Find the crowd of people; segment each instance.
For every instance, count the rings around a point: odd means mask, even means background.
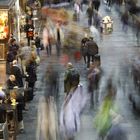
[[[37,67],[40,62],[40,51],[45,49],[48,57],[52,55],[52,45],[51,41],[52,34],[47,23],[43,30],[43,35],[42,42],[38,33],[34,33],[34,27],[31,19],[29,19],[25,28],[26,35],[27,39],[27,46],[24,41],[18,42],[12,33],[8,42],[8,50],[7,54],[6,61],[7,72],[8,78],[6,82],[6,91],[10,96],[10,98],[5,100],[6,96],[4,92],[0,90],[0,103],[12,103],[14,98],[18,102],[17,107],[17,114],[20,133],[24,131],[23,115],[22,111],[27,109],[26,102],[32,100],[34,96],[35,84],[37,80]],[[73,140],[76,134],[80,129],[80,116],[89,98],[91,107],[93,107],[98,104],[99,100],[99,88],[101,79],[103,72],[101,66],[100,57],[97,43],[95,42],[94,38],[88,37],[85,33],[85,37],[81,41],[81,53],[83,57],[86,64],[87,69],[87,73],[86,77],[88,82],[86,94],[84,90],[84,86],[80,82],[80,73],[74,66],[71,62],[67,62],[66,70],[64,76],[64,91],[65,95],[63,103],[60,110],[60,131],[62,135],[63,139],[69,140]],[[45,92],[44,96],[39,99],[38,115],[37,140],[52,139],[57,140],[58,136],[58,123],[56,101],[58,99],[59,85],[59,74],[51,63],[47,68],[45,75],[46,92]],[[113,84],[111,79],[107,80],[106,93],[98,113],[96,114],[94,125],[99,135],[102,140],[114,140],[113,138],[117,136],[112,134],[114,134],[115,129],[117,129],[117,135],[123,134],[121,138],[117,138],[120,139],[127,140],[127,137],[119,125],[117,124],[115,119],[119,116],[114,108],[114,102],[116,95],[116,88]],[[100,0],[94,0],[89,3],[86,13],[88,17],[88,26],[94,25],[98,28],[101,19],[99,14]],[[56,25],[55,36],[56,55],[59,57],[62,46],[62,37],[61,24],[58,22]],[[75,13],[79,19],[79,11],[81,7],[77,1],[74,5]],[[4,122],[6,117],[5,116],[5,111],[0,109],[3,115],[0,118],[0,122]],[[127,24],[127,12],[122,16],[122,20],[124,24]],[[112,1],[107,0],[108,5],[111,6]],[[122,29],[127,30],[124,25]],[[9,127],[13,128],[11,123]],[[19,93],[19,89],[24,89],[22,90]]]

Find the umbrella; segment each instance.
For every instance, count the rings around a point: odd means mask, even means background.
[[[57,9],[45,7],[43,7],[42,10],[42,14],[45,16],[47,16],[51,18],[54,22],[58,22],[65,25],[66,24],[67,24],[69,19],[69,15],[67,11],[65,9],[61,8],[62,9]]]

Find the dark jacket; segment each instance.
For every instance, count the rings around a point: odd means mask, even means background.
[[[35,39],[35,42],[36,48],[40,48],[41,46],[41,42],[40,37],[37,36]]]
[[[17,107],[17,117],[19,122],[23,120],[23,115],[22,110],[23,110],[25,106],[24,97],[23,98],[22,94],[18,94],[16,100],[18,102]]]
[[[12,51],[14,55],[17,55],[17,50],[18,52],[19,46],[16,44],[12,45],[9,46],[9,51]]]
[[[26,66],[26,71],[28,75],[27,79],[26,80],[30,83],[35,83],[37,80],[36,69],[37,65],[36,62],[32,61]]]
[[[22,78],[23,78],[20,68],[16,65],[13,65],[11,68],[11,73],[13,76],[14,74],[19,87],[23,87],[23,82]]]
[[[6,119],[6,110],[4,106],[4,104],[0,104],[0,123],[5,123]]]
[[[15,61],[15,55],[12,51],[8,51],[7,55],[7,59],[6,60],[8,63],[13,61],[14,59]]]
[[[7,89],[11,90],[12,89],[16,86],[18,86],[18,85],[17,81],[11,81],[9,78],[6,83],[7,87]]]
[[[85,39],[84,37],[81,41],[81,52],[83,56],[86,56],[87,54],[88,49],[86,43],[88,40],[89,42],[89,39],[85,37]]]

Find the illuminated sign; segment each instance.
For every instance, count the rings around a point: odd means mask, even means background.
[[[2,11],[1,9],[0,14],[0,40],[6,39],[8,35],[8,11]]]

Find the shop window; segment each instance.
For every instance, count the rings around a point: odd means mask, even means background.
[[[8,36],[8,12],[3,10],[4,11],[0,11],[0,40],[3,40],[7,38]]]

